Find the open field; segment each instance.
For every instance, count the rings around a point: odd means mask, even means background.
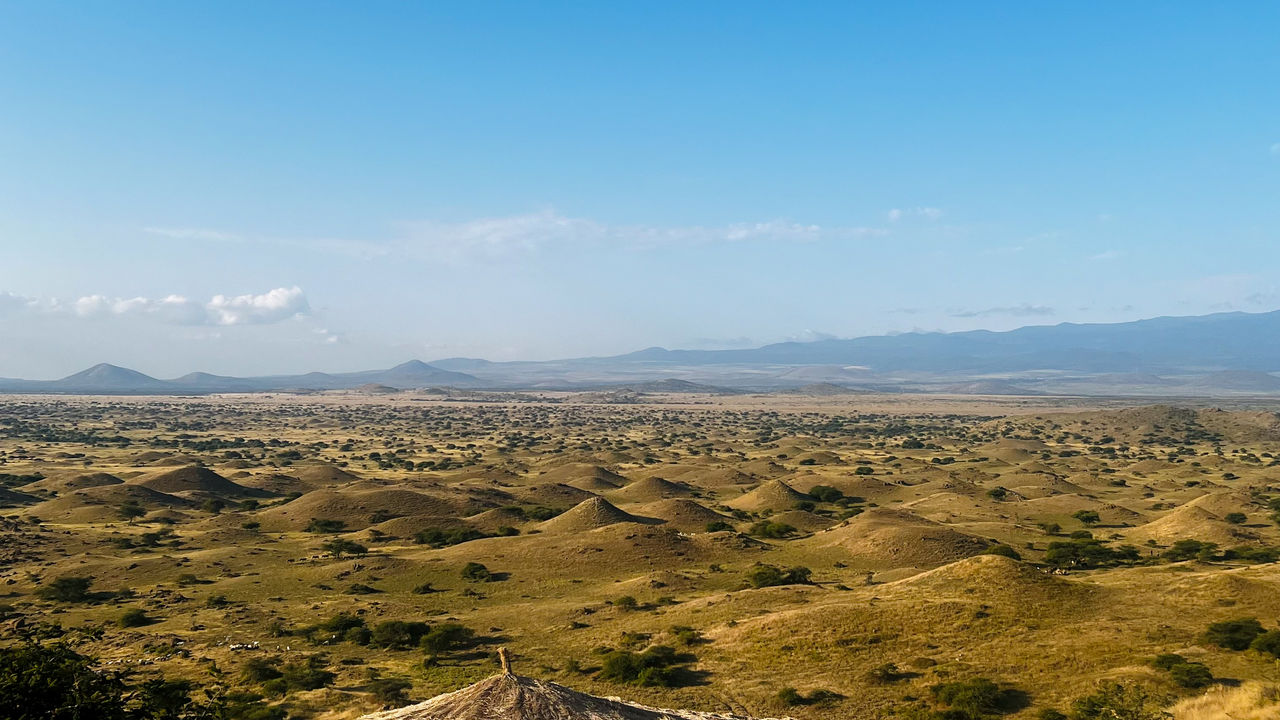
[[[194,398],[11,396],[0,401],[1,617],[4,641],[63,634],[106,667],[131,667],[250,693],[296,717],[347,719],[395,703],[371,691],[397,684],[413,700],[457,689],[494,672],[493,650],[507,646],[519,673],[662,707],[806,718],[890,717],[927,703],[936,684],[985,676],[1007,690],[1004,714],[1031,719],[1047,708],[1064,710],[1103,680],[1131,680],[1146,685],[1187,718],[1217,717],[1205,708],[1267,701],[1280,667],[1267,651],[1227,649],[1202,637],[1209,623],[1250,617],[1274,631],[1280,618],[1280,527],[1280,419],[1260,400],[1230,407],[1150,406],[1097,398],[853,395],[474,394],[455,398],[404,392],[385,395],[235,395]],[[609,677],[607,651],[641,652],[654,645],[675,648],[676,659],[647,685]],[[1205,697],[1150,660],[1173,652],[1241,691]],[[273,675],[304,666],[333,674],[314,689],[292,686]],[[90,578],[92,585],[61,597],[51,590],[59,578]]]

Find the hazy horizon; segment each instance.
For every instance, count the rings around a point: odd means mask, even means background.
[[[1280,17],[1276,6],[1121,8],[751,6],[710,3],[688,8],[362,4],[358,7],[233,3],[199,6],[16,3],[0,8],[0,159],[0,333],[0,377],[56,378],[104,361],[167,378],[196,370],[232,375],[358,370],[447,357],[534,360],[621,354],[647,347],[714,349],[912,331],[1000,330],[1062,322],[1104,322],[1278,307],[1280,151],[1280,98],[1267,89],[1280,63],[1269,31]]]

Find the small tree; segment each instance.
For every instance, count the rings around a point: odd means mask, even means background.
[[[1071,715],[1072,720],[1165,720],[1167,716],[1163,709],[1166,699],[1154,695],[1142,686],[1128,683],[1109,683],[1101,687],[1092,694],[1078,699],[1073,703]]]
[[[412,687],[412,682],[402,678],[381,678],[371,682],[364,688],[385,706],[400,707],[409,703],[407,693]]]
[[[1232,620],[1219,622],[1209,625],[1203,637],[1206,642],[1228,649],[1240,651],[1246,650],[1263,633],[1263,629],[1259,621],[1255,618],[1240,618]]]
[[[148,511],[135,500],[131,500],[121,505],[117,510],[120,517],[131,522],[135,519],[146,515]]]
[[[474,637],[474,631],[460,624],[454,623],[445,623],[433,627],[423,635],[419,642],[419,646],[427,653],[427,664],[434,663],[438,656],[471,642]]]
[[[125,611],[119,620],[119,625],[123,628],[134,628],[148,625],[153,622],[151,618],[147,616],[146,612],[139,608],[132,608]]]
[[[476,562],[468,562],[461,571],[462,578],[475,582],[488,582],[493,580],[493,575],[484,564]]]
[[[1266,654],[1268,654],[1275,658],[1280,659],[1280,630],[1271,630],[1263,633],[1257,636],[1250,644],[1250,649]]]
[[[51,601],[72,603],[83,602],[90,598],[89,589],[92,583],[92,579],[87,577],[62,576],[39,588],[36,593],[40,598]]]
[[[322,544],[321,548],[336,558],[340,558],[345,554],[360,556],[367,554],[368,550],[365,546],[350,540],[343,538],[333,538]]]
[[[1091,510],[1079,510],[1071,515],[1083,524],[1091,527],[1101,522],[1100,516],[1098,512]]]
[[[1210,670],[1206,665],[1196,662],[1185,662],[1172,665],[1168,670],[1173,681],[1181,687],[1191,689],[1205,687],[1212,683],[1214,679]]]

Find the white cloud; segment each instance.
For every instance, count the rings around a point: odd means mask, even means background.
[[[1269,150],[1272,155],[1280,156],[1280,143],[1275,143],[1270,146]]]
[[[0,314],[24,310],[29,308],[36,302],[34,298],[30,298],[22,296],[9,292],[0,292]]]
[[[951,317],[960,318],[976,318],[994,316],[1029,317],[1050,316],[1056,313],[1055,309],[1051,307],[1026,303],[1022,303],[1017,305],[994,307],[977,310],[968,310],[951,313]]]
[[[886,214],[889,222],[895,223],[907,218],[913,217],[922,218],[928,220],[937,220],[943,215],[943,211],[939,208],[933,207],[916,207],[914,208],[894,208],[889,210]]]
[[[747,242],[797,242],[838,241],[887,235],[889,231],[882,227],[839,226],[830,227],[779,220],[710,226],[613,225],[584,218],[569,217],[550,210],[519,215],[485,218],[457,222],[423,221],[400,223],[391,237],[380,241],[347,240],[328,238],[279,238],[251,236],[199,228],[143,228],[146,233],[166,238],[196,241],[248,241],[364,258],[396,256],[436,262],[444,262],[524,256],[556,247],[620,247],[646,249],[669,245]],[[909,212],[932,217],[939,211],[920,207]]]
[[[142,232],[153,235],[177,240],[200,241],[239,242],[247,239],[237,234],[201,228],[145,227]]]
[[[232,297],[216,295],[205,307],[216,325],[271,324],[308,312],[309,308],[307,301],[301,289],[295,286],[291,288],[278,288],[260,295],[243,295]]]
[[[1089,256],[1088,259],[1092,261],[1108,261],[1118,259],[1122,254],[1119,250],[1111,249]]]
[[[297,287],[275,289],[259,295],[252,294],[236,296],[217,295],[207,302],[194,301],[179,295],[171,295],[156,299],[142,297],[113,298],[102,295],[87,295],[68,302],[56,299],[42,300],[9,293],[0,293],[0,311],[13,310],[68,315],[86,319],[114,317],[137,317],[153,319],[166,324],[201,326],[257,325],[277,323],[309,312],[309,305],[302,290]]]
[[[818,341],[838,339],[837,335],[821,331],[809,329],[805,329],[795,333],[786,336],[785,341],[790,342],[814,342]]]
[[[421,222],[403,225],[404,233],[398,244],[405,253],[439,259],[493,258],[526,254],[557,246],[607,246],[643,249],[667,245],[750,242],[810,242],[828,239],[847,239],[887,234],[884,229],[867,227],[826,227],[781,220],[732,224],[719,226],[673,226],[611,225],[587,219],[566,217],[553,211],[543,211],[524,215],[481,219],[457,223]]]

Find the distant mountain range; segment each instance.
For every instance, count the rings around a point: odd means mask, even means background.
[[[303,374],[239,378],[195,372],[170,380],[157,379],[137,371],[104,363],[58,380],[39,381],[0,379],[0,392],[14,393],[145,394],[200,394],[230,392],[253,392],[299,390],[337,390],[380,385],[401,389],[447,386],[456,387],[474,387],[482,383],[478,379],[468,374],[440,369],[414,359],[386,370],[331,374],[318,372]]]
[[[918,333],[776,344],[741,350],[670,350],[656,347],[618,356],[545,361],[493,362],[481,359],[451,358],[426,363],[414,360],[386,370],[238,378],[196,372],[167,381],[106,363],[55,381],[0,380],[0,392],[191,394],[195,393],[354,389],[363,386],[402,389],[445,387],[473,389],[631,389],[654,392],[716,392],[730,388],[744,390],[795,390],[802,387],[905,392],[922,391],[966,394],[1225,395],[1280,393],[1280,379],[1271,373],[1280,370],[1280,313],[1225,313],[1187,317],[1163,317],[1126,323],[1031,326],[1005,332]]]

